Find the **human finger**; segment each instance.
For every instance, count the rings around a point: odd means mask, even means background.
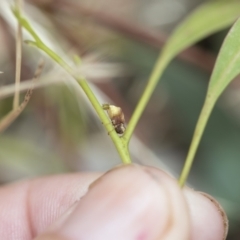
[[[172,239],[185,240],[190,236],[188,207],[183,194],[176,181],[161,171],[153,168],[143,167],[136,165],[129,165],[116,168],[106,173],[91,185],[86,195],[68,211],[43,234],[37,238],[38,240],[61,239],[70,240],[81,239],[98,240],[102,239],[106,240],[110,239],[121,240],[153,240],[157,239],[166,240],[174,240]]]

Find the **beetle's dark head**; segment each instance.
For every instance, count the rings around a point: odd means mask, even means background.
[[[123,123],[121,123],[116,126],[115,127],[115,131],[119,134],[123,134],[124,133],[126,129]]]

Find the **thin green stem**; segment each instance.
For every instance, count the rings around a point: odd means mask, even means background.
[[[101,104],[100,104],[84,78],[77,76],[72,68],[58,55],[43,43],[31,26],[27,21],[27,20],[22,17],[18,9],[14,8],[13,12],[16,17],[21,25],[23,27],[32,35],[35,41],[27,41],[27,43],[36,47],[40,49],[46,53],[50,57],[67,71],[79,84],[87,96],[92,105],[110,136],[124,164],[128,164],[131,163],[131,159],[126,141],[122,138],[120,138],[114,129],[109,119],[102,108]]]
[[[196,126],[191,144],[188,153],[184,166],[179,179],[179,183],[180,187],[183,187],[185,183],[191,169],[192,164],[201,139],[207,123],[213,108],[216,100],[212,98],[208,93],[204,104],[202,109]]]
[[[92,104],[102,122],[110,136],[115,145],[120,156],[123,162],[123,163],[127,164],[131,163],[131,160],[126,142],[121,138],[118,135],[115,131],[112,125],[102,108],[102,107],[93,93],[85,79],[76,77],[76,79],[79,83],[85,93]]]
[[[123,137],[126,141],[128,145],[130,140],[130,139],[137,124],[149,100],[160,78],[169,62],[170,62],[171,58],[165,57],[168,56],[164,54],[164,52],[160,54],[151,74],[146,87],[140,100],[129,122],[126,130]]]

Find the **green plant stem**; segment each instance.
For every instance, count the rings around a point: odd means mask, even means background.
[[[127,144],[124,138],[120,138],[113,127],[111,122],[103,110],[101,105],[90,88],[87,82],[84,78],[77,76],[72,68],[59,56],[42,42],[31,26],[26,19],[21,16],[19,11],[17,8],[13,8],[13,12],[16,17],[21,25],[23,27],[31,34],[35,41],[26,41],[27,43],[40,49],[46,53],[50,57],[67,71],[79,84],[87,96],[99,117],[112,140],[124,164],[128,164],[131,163],[131,160]]]
[[[86,80],[82,78],[76,77],[75,79],[77,80],[85,93],[93,106],[102,122],[111,138],[114,143],[117,150],[124,164],[128,164],[131,163],[131,160],[126,142],[124,139],[119,137],[105,113],[102,108],[102,107],[93,93],[88,84]]]
[[[126,141],[128,145],[130,140],[130,139],[137,124],[148,102],[160,78],[169,62],[170,62],[171,58],[165,57],[164,51],[163,49],[163,53],[159,55],[158,59],[154,67],[142,96],[129,122],[126,130],[123,136],[123,137]]]
[[[201,139],[208,120],[215,104],[215,98],[213,101],[213,98],[209,95],[207,95],[205,102],[202,109],[196,126],[191,144],[188,153],[184,166],[179,179],[179,183],[180,187],[183,187],[189,174],[197,150]]]

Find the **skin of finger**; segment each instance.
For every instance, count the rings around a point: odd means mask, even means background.
[[[19,239],[28,240],[32,239],[46,229],[46,227],[53,223],[57,219],[73,204],[81,198],[87,191],[89,185],[102,174],[98,173],[83,173],[81,174],[73,174],[59,175],[23,181],[18,182],[2,186],[0,190],[0,239],[9,240],[14,240]]]
[[[75,202],[84,195],[87,190],[89,184],[101,174],[72,174],[70,175],[47,177],[40,179],[15,183],[0,188],[0,239],[30,239],[40,233],[53,222]],[[199,197],[200,194],[193,192],[193,197],[186,197],[188,201],[190,212],[194,211],[194,219],[191,214],[191,226],[196,237],[200,237],[202,231],[208,231],[213,234],[208,236],[212,239],[223,239],[210,228],[203,224],[207,221],[197,214],[204,212],[205,206],[200,204],[196,204],[196,201],[200,202]],[[206,217],[209,221],[220,227],[219,233],[223,231],[218,218],[212,217],[212,215],[218,216],[219,210],[218,213],[208,214]],[[192,236],[191,240],[196,238]],[[55,235],[49,239],[53,239]],[[59,235],[57,239],[61,239]],[[207,211],[208,213],[213,211]],[[199,225],[201,226],[199,230]]]
[[[92,184],[88,192],[81,200],[78,205],[70,215],[61,225],[57,224],[49,229],[46,234],[36,239],[40,240],[47,239],[66,239],[70,240],[77,239],[89,239],[93,240],[102,239],[151,240],[171,240],[176,239],[181,240],[185,240],[189,239],[189,224],[188,209],[183,195],[181,190],[175,181],[161,171],[156,169],[134,165],[130,165],[110,171]]]
[[[163,238],[156,238],[159,239],[164,240],[183,239],[187,240],[190,239],[190,221],[188,208],[187,203],[183,194],[182,190],[179,186],[175,179],[168,174],[162,171],[160,176],[159,172],[160,170],[156,168],[150,167],[151,168],[144,167],[145,171],[147,171],[151,173],[153,177],[157,178],[157,177],[161,179],[161,182],[165,185],[168,190],[172,213],[172,217],[171,224],[165,234]]]
[[[225,240],[228,229],[227,225],[227,219],[226,215],[224,211],[218,203],[213,198],[202,193],[202,194],[196,192],[188,188],[184,188],[184,194],[188,203],[190,213],[191,235],[191,239],[196,240],[203,240],[201,239],[210,240]]]

